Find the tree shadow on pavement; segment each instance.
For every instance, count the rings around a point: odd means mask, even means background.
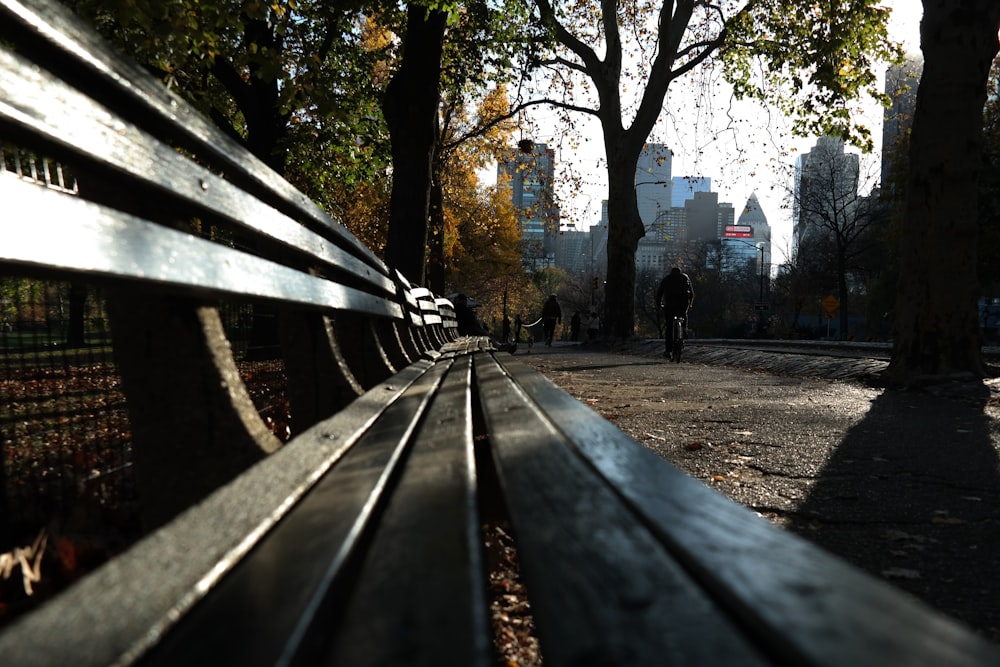
[[[981,390],[956,398],[922,392],[885,391],[876,398],[866,416],[850,429],[824,467],[788,528],[877,576],[914,595],[993,640],[1000,641],[1000,539],[1000,484],[997,447],[1000,431],[995,408],[986,409],[990,390],[979,386]]]

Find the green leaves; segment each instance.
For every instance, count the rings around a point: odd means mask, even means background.
[[[874,147],[870,130],[856,123],[852,116],[852,103],[868,95],[888,107],[889,101],[882,92],[875,71],[879,62],[902,62],[902,47],[889,39],[887,28],[889,11],[876,0],[838,0],[804,3],[799,0],[764,0],[752,4],[726,23],[727,38],[722,57],[726,78],[731,81],[738,97],[751,97],[776,106],[793,119],[795,132],[804,135],[828,135],[840,137],[864,150]]]

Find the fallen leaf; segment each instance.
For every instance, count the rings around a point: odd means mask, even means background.
[[[933,512],[931,518],[931,523],[941,525],[963,525],[968,523],[966,520],[954,517],[953,518],[947,510],[938,510]]]
[[[904,568],[889,568],[881,572],[882,576],[887,578],[896,579],[918,580],[922,578],[921,574],[916,570]]]
[[[703,444],[695,442],[696,443],[690,443],[685,446],[685,449],[692,451],[699,450],[703,448]]]

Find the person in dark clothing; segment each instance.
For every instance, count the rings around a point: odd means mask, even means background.
[[[551,294],[543,306],[542,313],[544,332],[547,347],[551,346],[553,339],[557,323],[561,323],[561,317],[562,313],[555,294]]]
[[[489,332],[485,330],[477,319],[474,311],[468,304],[468,297],[464,294],[458,294],[455,299],[454,304],[458,333],[461,335],[470,335],[474,336],[485,335],[489,335]]]
[[[657,304],[663,309],[666,317],[668,333],[665,337],[665,346],[664,357],[671,357],[673,348],[673,329],[671,323],[675,317],[681,317],[684,323],[683,330],[687,329],[687,315],[694,299],[694,293],[689,276],[675,266],[661,282],[658,288],[656,298]]]
[[[581,324],[581,317],[579,311],[575,311],[571,319],[570,330],[570,334],[571,340],[575,342],[579,340]]]
[[[592,341],[597,339],[600,333],[600,320],[598,314],[595,312],[591,312],[588,327],[588,339]]]

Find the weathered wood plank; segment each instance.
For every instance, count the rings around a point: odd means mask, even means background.
[[[289,268],[283,265],[99,206],[80,198],[20,181],[12,177],[0,178],[0,201],[4,202],[5,214],[0,220],[0,234],[5,240],[0,246],[0,260],[20,264],[29,269],[78,272],[97,279],[133,279],[206,297],[264,298],[320,309],[326,308],[364,313],[401,320],[403,316],[401,305],[383,297]],[[45,216],[36,215],[41,210],[47,211]]]
[[[237,143],[179,97],[171,93],[138,65],[120,55],[91,30],[78,21],[67,7],[43,0],[0,0],[0,35],[31,56],[32,61],[41,64],[91,96],[114,104],[113,113],[125,120],[154,130],[161,139],[171,138],[170,143],[184,147],[222,169],[228,180],[251,192],[314,230],[336,235],[352,253],[379,268],[381,273],[389,275],[385,265],[340,223],[334,220],[303,194]]]
[[[726,613],[699,587],[620,498],[616,489],[595,473],[549,419],[489,355],[475,355],[478,391],[499,479],[509,514],[546,665],[606,664],[627,665],[660,664],[749,666],[766,664],[751,641],[732,624]],[[556,416],[575,421],[582,407],[578,404]]]
[[[187,158],[186,156],[118,117],[101,105],[15,55],[0,50],[0,114],[5,130],[17,136],[32,135],[33,142],[48,146],[54,156],[76,166],[87,165],[113,170],[116,175],[115,191],[121,196],[136,188],[149,188],[150,196],[140,198],[142,206],[169,216],[173,223],[185,209],[191,218],[211,216],[232,226],[256,233],[273,242],[309,255],[313,263],[324,262],[329,270],[349,275],[351,280],[391,298],[395,293],[395,284],[377,262],[363,261],[331,241],[309,230],[300,223]],[[156,192],[170,204],[156,207]]]
[[[1000,648],[975,635],[917,601],[793,535],[786,533],[683,473],[647,449],[537,373],[514,360],[502,360],[503,366],[534,400],[536,411],[541,409],[598,473],[621,495],[705,591],[712,596],[778,660],[792,664],[828,667],[900,665],[927,666],[1000,664]]]
[[[342,621],[327,655],[311,664],[352,665],[412,665],[469,667],[493,665],[486,579],[476,495],[471,406],[471,357],[458,357],[438,391],[418,433],[398,486],[383,516],[358,576],[358,585],[342,611]],[[436,365],[450,365],[452,361],[439,361]]]
[[[337,605],[350,594],[358,568],[356,561],[362,559],[373,530],[382,530],[384,508],[394,491],[397,469],[406,462],[411,435],[431,402],[448,364],[431,367],[388,406],[382,415],[330,469],[288,515],[199,606],[194,607],[141,664],[148,665],[215,664],[314,664],[316,652],[323,646],[330,631],[330,614],[338,616]]]
[[[422,360],[357,399],[351,406],[307,431],[190,510],[29,615],[17,620],[0,634],[0,653],[4,664],[32,667],[71,665],[101,667],[113,664],[128,664],[151,649],[171,627],[231,573],[271,530],[278,526],[336,463],[432,365]],[[281,587],[287,566],[298,561],[273,561],[274,581],[260,580],[259,585]],[[268,616],[276,609],[266,602],[247,611]],[[269,621],[266,617],[250,634],[267,631]],[[249,638],[245,633],[230,638],[237,643]],[[220,625],[207,629],[219,634]],[[242,664],[261,664],[253,659]],[[185,664],[204,664],[199,660]]]

